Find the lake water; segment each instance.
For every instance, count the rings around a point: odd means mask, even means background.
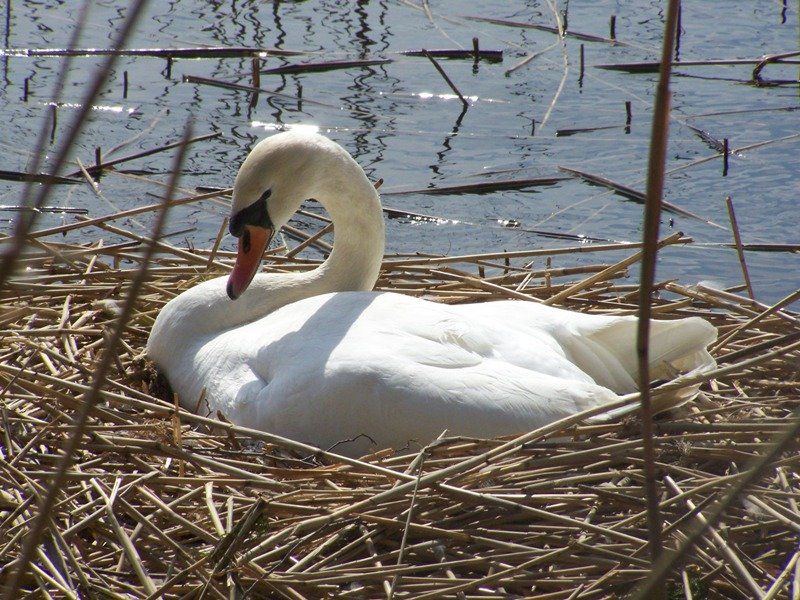
[[[587,171],[643,191],[645,184],[652,104],[657,74],[597,69],[595,65],[659,60],[663,2],[558,2],[571,33],[608,37],[610,16],[615,15],[617,44],[569,35],[563,44],[549,31],[487,21],[491,19],[555,27],[556,18],[547,2],[490,0],[477,4],[454,0],[430,1],[430,15],[415,2],[263,2],[178,0],[150,2],[127,48],[254,46],[307,52],[303,56],[264,59],[263,69],[304,62],[383,58],[392,62],[333,71],[261,76],[262,93],[253,107],[248,92],[183,81],[186,75],[251,85],[250,58],[209,58],[172,61],[150,57],[120,57],[73,155],[92,165],[96,146],[107,160],[177,141],[189,116],[195,119],[196,134],[219,131],[222,136],[192,146],[181,186],[231,186],[239,165],[256,141],[286,126],[313,125],[348,148],[372,178],[383,178],[386,206],[444,218],[438,223],[388,220],[388,252],[453,254],[577,245],[575,240],[557,240],[537,232],[585,236],[602,240],[640,241],[642,207],[622,196],[572,177],[553,185],[489,193],[436,196],[393,192],[494,180],[563,176],[560,166]],[[710,221],[665,213],[661,235],[682,231],[698,243],[688,248],[670,248],[661,254],[658,279],[675,278],[686,284],[710,279],[726,287],[742,283],[733,241],[724,198],[732,196],[745,244],[797,244],[800,200],[800,102],[797,84],[754,86],[750,82],[753,64],[676,67],[665,200]],[[29,170],[36,136],[51,114],[52,91],[58,74],[67,72],[50,153],[66,133],[101,57],[30,57],[7,51],[0,61],[0,170]],[[678,60],[749,59],[798,49],[797,3],[685,1],[678,52]],[[86,208],[92,217],[153,202],[169,169],[171,154],[165,152],[125,164],[139,174],[106,174],[100,181],[100,197],[85,186],[58,186],[51,205]],[[47,49],[67,47],[83,5],[76,1],[5,1],[2,30],[6,49]],[[746,255],[757,299],[770,303],[799,288],[800,254],[749,250]],[[210,203],[173,213],[171,243],[210,246],[226,209]],[[78,47],[109,48],[126,16],[126,2],[92,2]],[[426,58],[401,55],[406,50],[471,48],[476,36],[482,49],[503,51],[503,61],[443,60],[439,62],[469,102],[467,110]],[[798,65],[767,65],[761,77],[771,80],[798,80]],[[20,204],[21,183],[0,181],[0,206]],[[720,153],[692,127],[733,148],[726,176]],[[147,234],[151,220],[145,217],[120,225]],[[42,215],[38,227],[75,219],[69,215]],[[0,209],[1,231],[9,231],[13,212]],[[625,102],[631,102],[631,121],[627,128]],[[582,46],[586,69],[579,69]],[[228,236],[223,247],[234,248]]]

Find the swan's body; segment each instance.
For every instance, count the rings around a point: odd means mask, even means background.
[[[377,277],[383,250],[383,221],[378,197],[361,169],[342,148],[322,136],[286,132],[258,144],[240,170],[234,190],[232,230],[245,238],[227,289],[224,277],[201,283],[169,302],[159,314],[148,342],[148,354],[165,371],[183,406],[203,412],[219,410],[234,422],[326,448],[346,439],[360,438],[336,450],[354,456],[372,446],[366,435],[380,447],[403,447],[411,441],[424,445],[446,430],[451,434],[487,437],[526,431],[636,391],[636,318],[585,315],[520,300],[449,306],[397,294],[369,292]],[[315,197],[327,207],[335,223],[336,241],[330,257],[321,267],[305,274],[257,274],[244,293],[272,231],[282,226],[305,198]],[[652,322],[650,352],[654,378],[667,376],[672,369],[687,370],[714,366],[705,348],[716,336],[715,328],[700,318]],[[262,241],[256,222],[269,222]]]

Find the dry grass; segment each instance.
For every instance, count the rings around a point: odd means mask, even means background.
[[[235,591],[270,597],[438,598],[612,598],[626,594],[649,573],[641,432],[637,418],[596,426],[568,423],[510,440],[445,439],[422,450],[379,452],[360,461],[342,460],[202,415],[187,413],[165,400],[142,353],[155,314],[168,299],[200,280],[225,273],[228,253],[170,248],[162,243],[97,399],[38,548],[21,581],[23,590],[36,597],[230,597]],[[0,415],[0,586],[9,579],[63,448],[74,431],[72,421],[92,379],[142,256],[140,243],[104,244],[101,239],[83,246],[40,240],[17,261],[17,278],[5,284],[0,297]],[[658,284],[666,298],[653,306],[659,317],[701,315],[718,326],[721,340],[714,352],[720,364],[694,402],[655,423],[664,548],[678,547],[700,515],[725,494],[786,427],[799,398],[798,321],[792,313],[764,308],[748,298],[708,289],[688,289],[673,282]],[[679,598],[785,597],[798,592],[798,454],[781,451],[671,573],[669,583]],[[561,305],[592,312],[636,312],[637,289],[621,279],[631,261],[600,263],[607,252],[596,249],[597,265],[572,266],[582,248],[445,258],[415,256],[387,257],[378,287],[453,303],[507,298],[558,298]],[[267,265],[268,270],[303,270],[315,262],[276,252]],[[604,250],[634,254],[636,247],[609,244]]]

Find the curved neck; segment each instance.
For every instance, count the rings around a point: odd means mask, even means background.
[[[334,225],[334,244],[330,255],[318,268],[311,272],[312,287],[318,290],[308,296],[337,291],[363,291],[372,289],[378,277],[384,253],[385,239],[383,215],[379,195],[359,166],[357,173],[351,173],[349,178],[339,178],[339,182],[329,182],[326,191],[315,196],[328,212]]]
[[[321,265],[311,271],[300,273],[262,273],[257,275],[239,299],[231,301],[225,293],[225,277],[205,282],[185,292],[180,297],[197,295],[193,298],[185,298],[184,315],[198,319],[194,329],[208,332],[225,330],[252,321],[284,306],[302,299],[331,292],[372,290],[377,279],[383,257],[385,238],[383,216],[379,196],[361,169],[338,171],[313,193],[314,197],[327,209],[334,226],[334,241],[332,253]],[[198,303],[202,304],[202,310],[194,310]]]

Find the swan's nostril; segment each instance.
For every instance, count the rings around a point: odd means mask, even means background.
[[[242,234],[241,240],[242,248],[245,253],[249,253],[251,249],[251,239],[250,232],[249,228],[245,227]]]

